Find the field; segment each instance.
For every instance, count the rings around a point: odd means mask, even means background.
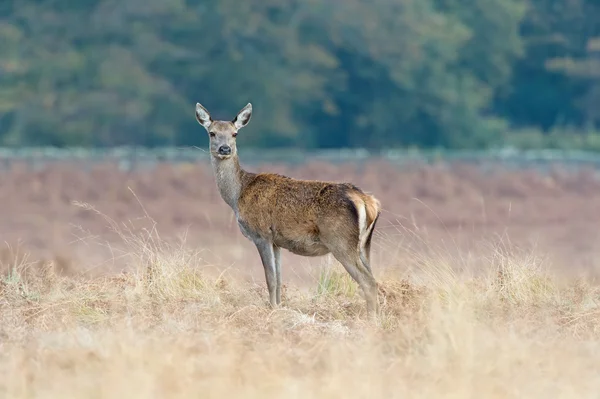
[[[331,257],[308,259],[283,253],[284,307],[268,310],[263,270],[255,248],[241,235],[228,207],[219,198],[208,163],[169,165],[126,172],[107,162],[87,169],[73,162],[62,162],[37,170],[16,164],[2,173],[0,183],[2,234],[0,296],[0,392],[3,398],[138,397],[369,397],[596,397],[600,389],[600,289],[597,285],[600,214],[600,182],[591,168],[572,171],[558,164],[545,173],[496,167],[486,171],[465,164],[396,166],[380,160],[358,165],[311,162],[295,167],[278,164],[252,166],[252,170],[269,170],[301,178],[351,181],[380,198],[384,209],[373,243],[373,267],[380,284],[381,318],[374,324],[366,320],[361,292]]]

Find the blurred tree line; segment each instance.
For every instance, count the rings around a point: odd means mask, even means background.
[[[109,146],[127,144],[148,146],[171,145],[206,145],[206,133],[196,123],[193,112],[196,101],[206,106],[217,119],[230,119],[249,101],[255,106],[253,120],[244,133],[244,146],[293,146],[305,148],[362,147],[408,147],[486,148],[508,141],[523,146],[559,145],[569,143],[600,148],[597,132],[600,127],[600,3],[596,0],[410,0],[107,0],[1,0],[0,5],[0,145]]]

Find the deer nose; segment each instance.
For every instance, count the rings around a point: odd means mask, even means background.
[[[221,155],[230,155],[231,153],[231,147],[230,147],[227,145],[223,145],[218,148],[218,153]]]

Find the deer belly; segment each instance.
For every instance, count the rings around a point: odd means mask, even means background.
[[[278,247],[286,249],[291,252],[298,255],[311,257],[314,256],[321,256],[329,253],[329,249],[324,244],[320,242],[319,238],[311,235],[300,236],[296,235],[292,236],[278,233],[273,233],[273,243]]]
[[[268,240],[278,247],[283,248],[295,254],[303,256],[321,256],[330,252],[328,248],[320,241],[318,234],[314,233],[309,230],[300,232],[298,231],[281,231],[273,227],[269,228],[268,231],[262,231],[268,229],[262,229],[256,230],[251,228],[249,224],[242,219],[238,218],[238,225],[241,232],[245,237],[254,242],[264,240]]]

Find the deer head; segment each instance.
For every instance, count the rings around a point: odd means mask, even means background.
[[[227,159],[233,157],[237,154],[236,143],[236,137],[240,129],[248,124],[252,115],[252,106],[250,102],[242,109],[232,121],[225,121],[219,120],[213,121],[208,111],[199,103],[197,103],[195,113],[198,123],[204,127],[209,134],[210,144],[210,152],[212,156],[218,159]]]

